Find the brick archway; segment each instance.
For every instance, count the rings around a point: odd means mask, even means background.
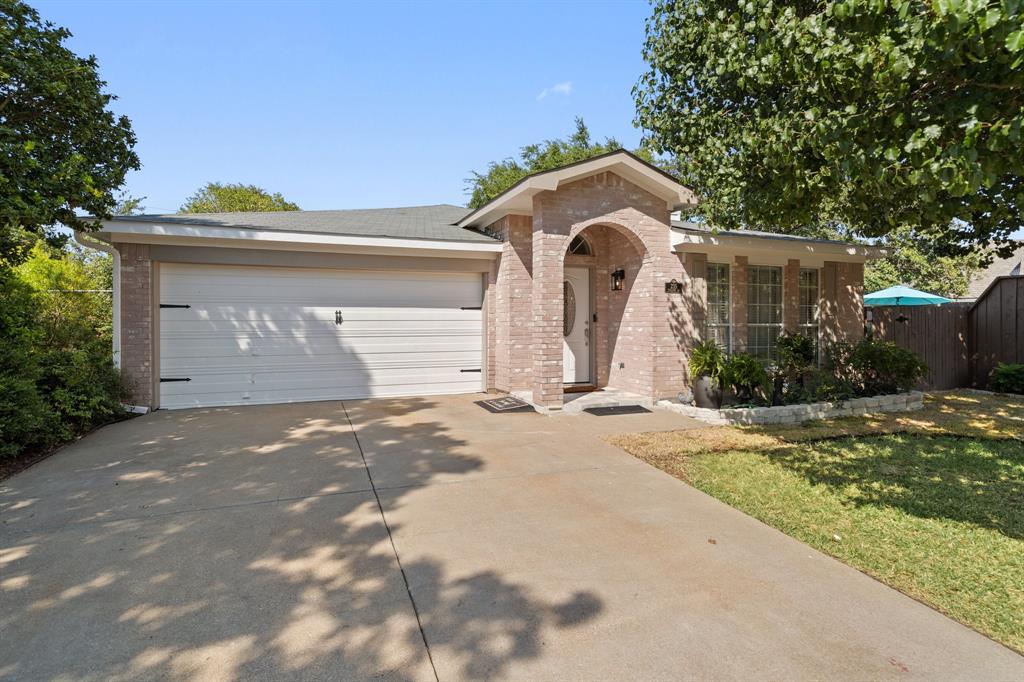
[[[624,335],[618,332],[615,349],[609,344],[605,362],[596,364],[596,369],[607,368],[606,384],[650,397],[672,396],[683,386],[683,359],[669,319],[669,301],[660,282],[679,277],[681,265],[671,249],[669,208],[664,201],[609,171],[533,197],[532,220],[532,394],[534,403],[546,409],[560,409],[564,401],[562,356],[563,302],[562,286],[566,252],[572,238],[587,231],[607,233],[621,255],[640,254],[629,296],[631,314],[628,344],[623,344]],[[608,287],[603,277],[596,282],[598,290]],[[626,357],[615,358],[617,352],[631,349]]]
[[[653,364],[653,350],[646,333],[654,316],[653,301],[650,292],[653,285],[650,254],[640,236],[626,226],[605,221],[588,221],[573,228],[567,238],[563,266],[589,267],[592,275],[592,300],[594,319],[590,330],[593,385],[598,389],[608,387],[648,396],[652,390]],[[593,256],[581,257],[568,253],[568,247],[578,237],[583,237],[591,245]],[[612,274],[621,270],[624,274],[620,290],[613,289]]]

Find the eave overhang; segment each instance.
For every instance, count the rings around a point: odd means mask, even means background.
[[[668,174],[625,150],[619,150],[555,169],[527,176],[490,202],[468,214],[456,224],[464,228],[486,228],[500,218],[510,214],[531,215],[533,210],[533,196],[544,191],[554,191],[567,184],[601,172],[612,172],[666,201],[670,211],[695,206],[698,200],[694,192],[677,181]]]

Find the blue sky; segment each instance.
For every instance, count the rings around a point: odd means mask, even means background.
[[[644,68],[641,51],[649,5],[643,0],[612,2],[465,3],[209,2],[105,2],[30,1],[44,17],[73,31],[69,46],[79,54],[95,54],[110,92],[120,96],[114,107],[133,121],[143,168],[129,177],[127,190],[145,198],[148,212],[175,212],[189,194],[208,181],[253,183],[278,192],[305,209],[355,208],[466,202],[464,179],[490,162],[513,155],[525,144],[571,133],[574,116],[582,116],[596,137],[614,136],[630,148],[639,141],[630,90]]]

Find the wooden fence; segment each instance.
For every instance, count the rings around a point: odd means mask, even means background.
[[[963,387],[986,388],[990,371],[1000,362],[1024,363],[1024,276],[998,277],[974,303],[955,303],[927,306],[869,306],[868,332],[876,338],[893,342],[918,354],[929,366],[928,374],[921,383],[921,389],[934,390]]]
[[[868,328],[874,338],[892,342],[917,354],[928,364],[929,372],[920,384],[923,390],[935,390],[971,386],[971,372],[968,315],[972,303],[958,303],[938,305],[916,306],[871,306],[867,309],[871,318]]]
[[[999,362],[1014,363],[1024,363],[1024,276],[1006,276],[997,278],[978,299],[969,314],[970,334],[972,341],[972,374],[975,386],[984,387],[991,371]]]

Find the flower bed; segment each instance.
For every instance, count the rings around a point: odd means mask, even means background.
[[[769,407],[706,409],[667,400],[659,401],[656,406],[708,423],[716,425],[797,423],[812,420],[852,416],[875,413],[912,411],[923,408],[924,393],[917,391],[896,394],[858,398],[835,402],[822,402]]]

